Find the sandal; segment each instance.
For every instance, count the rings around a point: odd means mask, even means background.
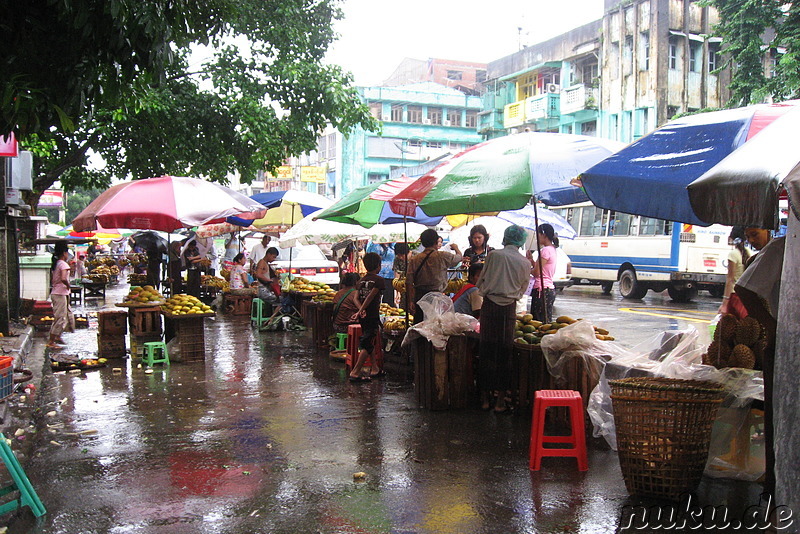
[[[367,382],[371,381],[371,378],[366,376],[349,376],[349,381],[352,382],[356,383],[361,382]]]
[[[385,374],[386,374],[384,370],[381,370],[376,373],[368,375],[370,379],[375,378],[379,378],[385,376]]]

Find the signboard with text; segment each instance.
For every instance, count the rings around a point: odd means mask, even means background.
[[[303,182],[322,183],[326,183],[326,170],[324,167],[308,166],[302,166],[301,169],[300,181]]]
[[[293,168],[290,166],[281,166],[276,169],[274,174],[269,173],[265,173],[265,189],[270,188],[266,185],[270,182],[281,181],[292,181]]]
[[[41,196],[39,200],[38,207],[43,208],[62,208],[64,205],[64,190],[46,190]]]

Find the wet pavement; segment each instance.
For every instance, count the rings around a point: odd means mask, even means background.
[[[244,317],[221,316],[206,320],[206,358],[204,362],[176,363],[147,375],[135,359],[110,360],[108,367],[75,374],[46,372],[36,398],[36,433],[28,435],[33,451],[25,469],[49,512],[37,522],[28,511],[12,515],[8,532],[75,533],[512,533],[611,532],[618,530],[624,506],[630,503],[615,454],[596,442],[590,445],[589,472],[578,473],[574,460],[547,458],[540,473],[528,471],[529,415],[496,415],[475,409],[435,412],[417,409],[410,367],[394,365],[385,378],[362,384],[348,383],[344,364],[331,360],[327,351],[313,348],[311,332],[257,332]],[[758,485],[705,479],[698,494],[704,502],[737,508],[758,501]],[[68,334],[66,352],[94,351],[96,328]],[[559,297],[563,306],[572,300],[583,302],[586,315],[606,313],[590,304],[597,297],[578,289]],[[649,331],[631,334],[630,345],[649,335]],[[38,338],[33,350],[42,354],[44,338]],[[363,480],[353,479],[356,472],[366,473]]]

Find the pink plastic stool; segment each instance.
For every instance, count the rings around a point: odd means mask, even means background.
[[[357,360],[360,351],[359,346],[359,341],[362,334],[362,328],[360,324],[353,324],[348,326],[348,330],[346,348],[346,367],[349,372]],[[383,369],[383,359],[382,344],[381,329],[379,328],[374,344],[373,354],[368,357],[363,366],[372,368],[373,357],[377,362],[379,368]]]

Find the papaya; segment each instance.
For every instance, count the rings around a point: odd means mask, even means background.
[[[576,320],[568,316],[559,316],[556,320],[557,323],[569,324],[573,324]]]

